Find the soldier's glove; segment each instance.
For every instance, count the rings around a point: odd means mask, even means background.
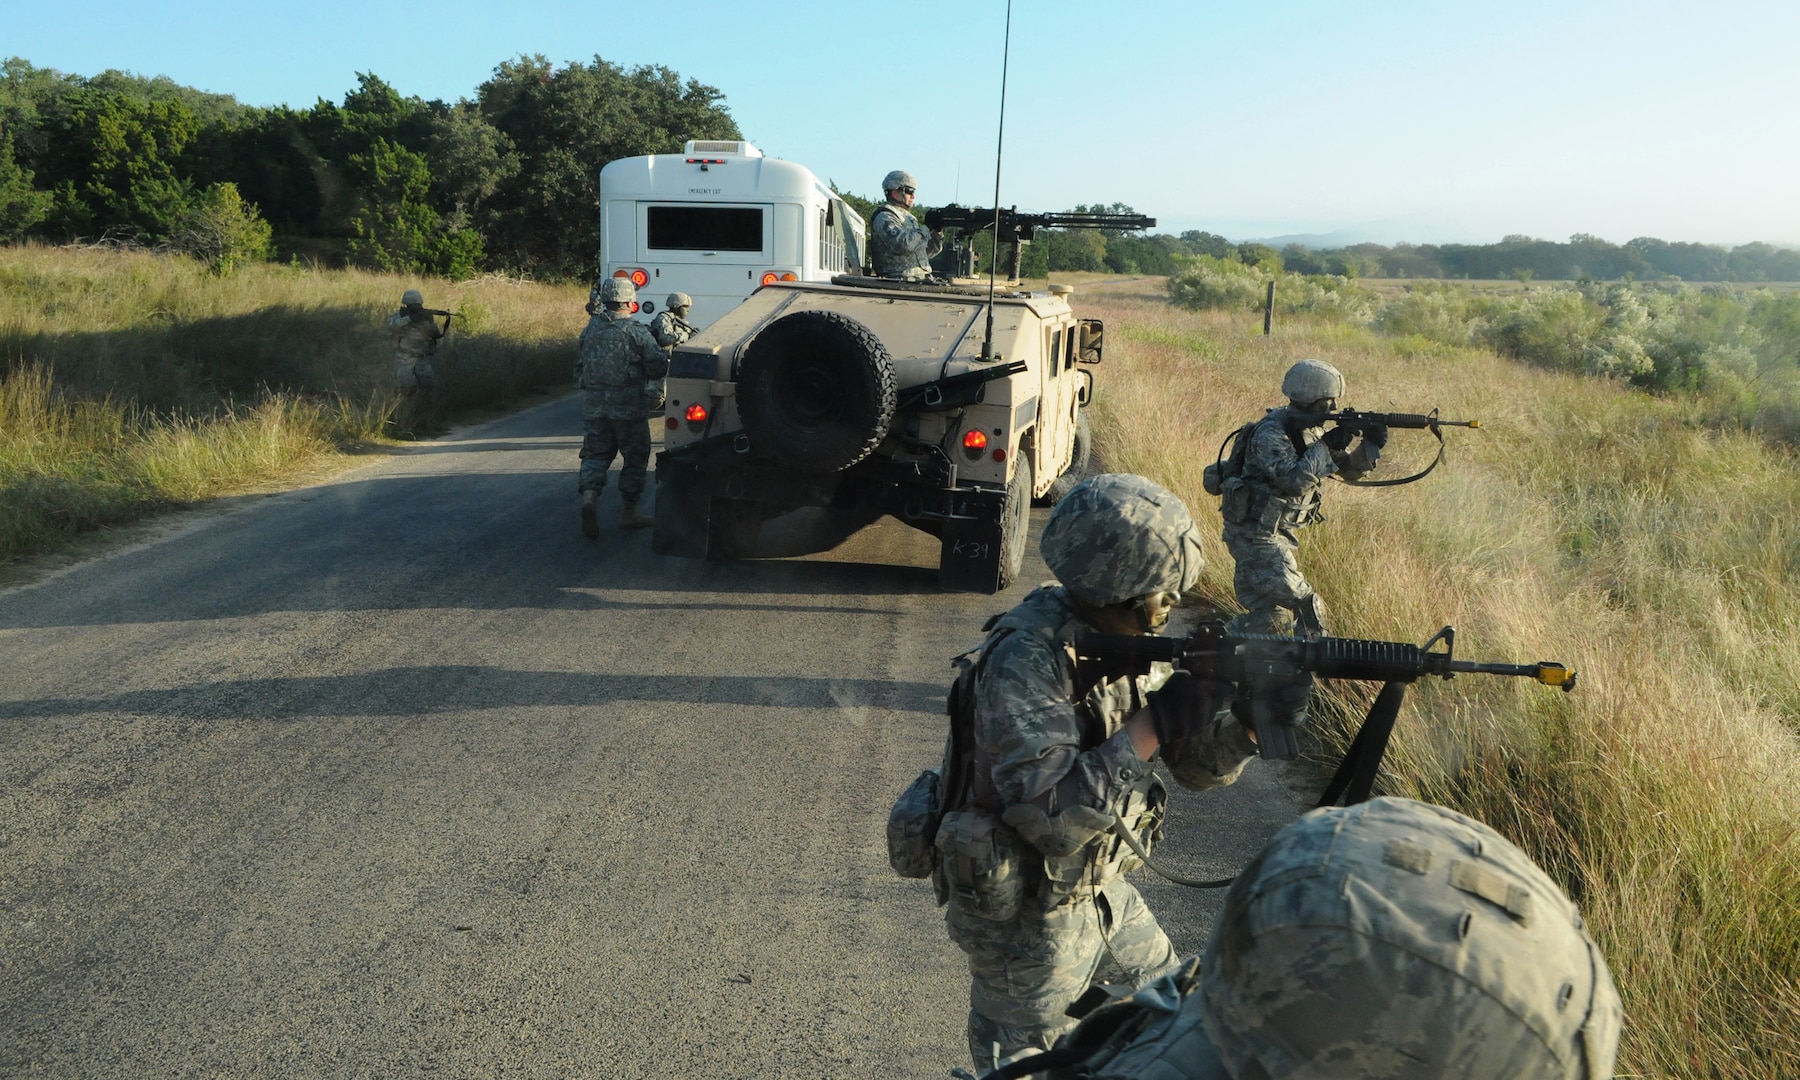
[[[1384,448],[1388,441],[1389,435],[1388,426],[1376,424],[1365,428],[1362,435],[1363,442],[1378,449]]]
[[[1147,695],[1148,706],[1152,712],[1154,729],[1162,746],[1168,748],[1197,734],[1216,714],[1222,705],[1219,684],[1178,668],[1161,687]]]
[[[1334,451],[1344,451],[1355,435],[1355,431],[1351,428],[1346,426],[1336,426],[1322,436],[1321,441],[1330,449]]]

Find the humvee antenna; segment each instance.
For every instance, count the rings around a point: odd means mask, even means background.
[[[1011,0],[1008,0],[1003,51],[1002,83],[999,116],[999,130],[997,138],[994,207],[994,242],[990,264],[990,279],[984,340],[980,354],[982,359],[993,359],[992,349],[994,316],[993,307],[999,248],[1000,224],[1000,200],[1001,166],[1003,158],[1004,116],[1010,45],[1010,26]]]

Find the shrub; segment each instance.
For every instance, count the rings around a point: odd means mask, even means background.
[[[267,261],[272,255],[272,230],[253,204],[243,201],[234,183],[219,183],[205,189],[184,214],[171,237],[170,246],[200,260],[216,274],[227,275],[245,263]]]

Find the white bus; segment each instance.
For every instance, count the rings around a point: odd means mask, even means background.
[[[867,231],[861,216],[804,166],[768,157],[747,141],[686,141],[684,153],[623,158],[605,165],[600,174],[600,275],[630,277],[638,287],[640,318],[652,315],[673,291],[693,298],[689,321],[703,329],[763,285],[778,281],[827,281],[834,275],[861,272]]]

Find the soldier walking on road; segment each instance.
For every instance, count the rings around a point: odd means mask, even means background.
[[[914,217],[911,210],[915,200],[917,184],[913,176],[902,170],[893,170],[884,178],[883,186],[886,202],[876,210],[872,218],[869,242],[872,271],[877,276],[919,282],[932,276],[930,258],[943,250],[942,234],[931,231]]]
[[[645,419],[647,384],[660,384],[667,374],[669,359],[645,327],[630,318],[630,308],[636,298],[635,286],[627,279],[615,276],[604,281],[588,304],[592,318],[582,333],[575,371],[576,384],[585,392],[583,412],[585,433],[580,455],[581,528],[587,539],[598,539],[597,503],[615,454],[623,456],[619,487],[623,503],[621,525],[628,529],[649,526],[652,520],[638,512],[638,503],[645,489],[652,440]]]
[[[448,335],[451,313],[424,309],[422,293],[411,288],[403,293],[400,310],[389,317],[385,324],[395,339],[396,384],[403,393],[420,398],[429,398],[435,388],[435,374],[432,362],[438,340]],[[439,315],[444,319],[441,327],[436,320]]]
[[[1009,1059],[1048,1049],[1074,1022],[1064,1011],[1102,977],[1139,987],[1177,965],[1173,946],[1124,874],[1139,862],[1113,829],[1115,821],[1151,845],[1159,832],[1168,794],[1152,765],[1159,752],[1183,787],[1204,788],[1232,783],[1255,750],[1254,736],[1226,709],[1231,688],[1178,672],[1158,687],[1150,676],[1106,678],[1077,670],[1070,644],[1078,630],[1142,635],[1157,630],[1203,569],[1199,533],[1177,496],[1139,476],[1103,474],[1078,484],[1053,512],[1040,542],[1045,560],[1061,583],[1042,585],[996,622],[975,660],[968,716],[952,715],[957,734],[944,769],[944,815],[935,840],[949,935],[968,955],[972,981],[967,1039],[978,1073]]]
[[[1304,418],[1334,411],[1344,392],[1344,378],[1334,367],[1316,359],[1302,359],[1287,370],[1281,386],[1290,404],[1269,411],[1255,426],[1244,448],[1241,475],[1226,482],[1222,497],[1223,539],[1235,562],[1234,585],[1238,602],[1247,610],[1228,624],[1233,634],[1288,634],[1298,621],[1302,633],[1320,637],[1326,632],[1324,608],[1298,567],[1296,530],[1324,518],[1320,510],[1325,480],[1334,473],[1352,481],[1374,469],[1389,435],[1386,427],[1367,428],[1354,450],[1346,450],[1355,433],[1341,426],[1327,434],[1322,425],[1309,426]]]

